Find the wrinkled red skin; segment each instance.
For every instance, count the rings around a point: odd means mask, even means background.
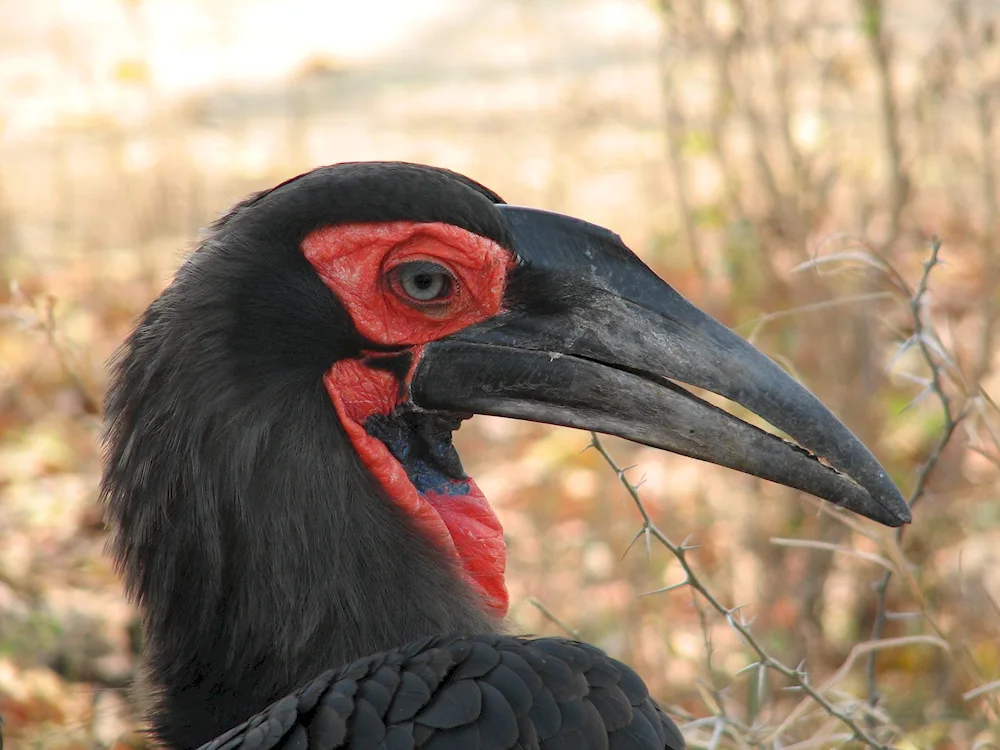
[[[425,344],[498,314],[508,272],[515,262],[512,254],[492,241],[448,224],[400,222],[346,224],[313,231],[302,243],[303,254],[346,307],[358,331],[371,341],[388,345],[410,345],[415,368]],[[487,608],[501,618],[508,610],[508,596],[504,579],[506,556],[502,527],[479,488],[469,479],[469,494],[459,496],[417,491],[403,468],[381,441],[368,435],[362,425],[372,414],[388,414],[399,404],[400,384],[393,374],[365,366],[360,360],[341,360],[325,376],[325,385],[356,451],[386,491],[424,534],[454,559],[468,583],[481,595]],[[448,268],[454,277],[453,293],[446,303],[417,304],[387,282],[386,273],[402,262],[427,259]]]

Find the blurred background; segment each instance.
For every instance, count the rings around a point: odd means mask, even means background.
[[[464,172],[514,202],[565,212],[612,228],[679,291],[764,349],[821,397],[868,444],[918,505],[903,538],[823,509],[797,493],[728,471],[608,439],[604,446],[628,471],[656,525],[676,543],[701,545],[686,555],[701,584],[748,626],[757,646],[820,689],[827,708],[810,700],[788,675],[755,666],[760,655],[690,586],[642,597],[686,577],[667,548],[632,541],[643,522],[631,498],[583,432],[477,417],[457,436],[465,464],[496,507],[508,533],[512,621],[519,632],[576,633],[633,665],[685,726],[692,747],[861,747],[838,711],[879,741],[900,748],[996,747],[1000,682],[1000,434],[997,330],[1000,278],[997,136],[1000,4],[989,0],[673,0],[326,0],[0,0],[0,464],[0,711],[7,748],[124,748],[145,746],[130,686],[142,645],[135,614],[102,552],[105,534],[97,499],[100,409],[107,360],[207,224],[241,196],[323,163],[368,159],[421,161]],[[939,263],[926,267],[937,234]]]

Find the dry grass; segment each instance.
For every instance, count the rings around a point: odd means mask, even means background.
[[[101,552],[104,534],[95,498],[100,459],[95,442],[105,361],[205,223],[244,193],[316,164],[368,157],[434,162],[468,173],[515,202],[568,212],[612,227],[682,293],[745,335],[815,391],[876,453],[915,505],[913,525],[894,534],[764,482],[609,439],[599,443],[570,430],[477,417],[459,436],[466,466],[496,505],[510,537],[511,617],[526,632],[572,631],[632,663],[683,722],[692,748],[989,747],[1000,745],[1000,566],[998,317],[1000,268],[996,117],[1000,59],[990,7],[975,2],[823,3],[680,0],[652,6],[662,32],[659,47],[613,42],[522,70],[471,66],[466,78],[388,67],[340,70],[317,63],[276,90],[165,103],[139,79],[120,82],[145,105],[139,121],[96,116],[0,146],[0,711],[11,747],[81,748],[142,745],[126,687],[136,664],[135,618]],[[526,47],[571,17],[516,3]]]

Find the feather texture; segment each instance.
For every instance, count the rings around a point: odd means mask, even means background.
[[[325,672],[312,682],[201,748],[205,750],[301,750],[436,748],[440,750],[510,750],[517,748],[592,750],[679,750],[685,746],[678,728],[650,697],[644,684],[630,668],[588,644],[562,639],[487,635],[425,639],[392,651],[360,659],[340,669]]]

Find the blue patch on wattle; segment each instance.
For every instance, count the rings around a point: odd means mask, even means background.
[[[386,445],[392,455],[400,462],[418,493],[423,494],[430,492],[452,496],[469,495],[471,490],[467,476],[456,477],[442,470],[439,463],[427,454],[436,451],[453,451],[449,441],[450,433],[444,432],[432,439],[433,445],[429,445],[425,442],[428,436],[423,436],[423,440],[414,444],[414,434],[408,430],[379,429],[376,436]],[[373,421],[367,427],[375,425]]]
[[[447,476],[436,468],[421,460],[401,462],[411,482],[419,493],[424,494],[430,491],[442,494],[457,496],[470,494],[470,486],[467,479],[458,479]]]

